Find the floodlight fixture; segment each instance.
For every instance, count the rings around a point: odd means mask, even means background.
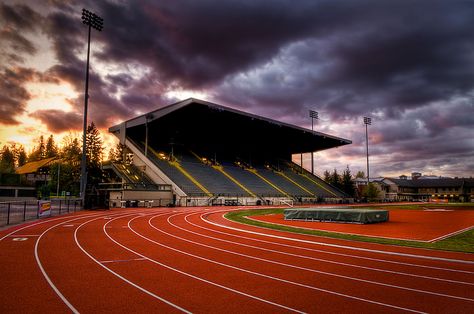
[[[94,13],[83,8],[82,13],[82,20],[84,24],[89,26],[99,31],[103,30],[103,19]]]
[[[83,130],[83,142],[82,153],[81,166],[80,189],[80,197],[82,201],[82,206],[85,207],[86,196],[87,176],[86,143],[87,123],[88,103],[89,69],[90,49],[91,33],[91,29],[93,28],[100,32],[103,28],[103,19],[94,13],[83,8],[82,13],[82,23],[88,26],[88,39],[87,50],[86,73],[85,86],[84,107]]]

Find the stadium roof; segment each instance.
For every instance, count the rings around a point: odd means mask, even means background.
[[[349,144],[349,140],[292,125],[197,99],[190,98],[134,118],[112,127],[108,130],[119,136],[120,130],[125,130],[127,137],[144,142],[147,126],[149,137],[149,146],[161,147],[172,145],[182,145],[192,149],[198,149],[202,151],[221,152],[231,151],[245,153],[273,155],[277,157],[300,153],[313,152]]]

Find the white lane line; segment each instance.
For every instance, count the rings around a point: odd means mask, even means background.
[[[130,229],[138,235],[147,240],[153,243],[164,247],[169,249],[180,253],[186,255],[212,263],[229,268],[248,273],[254,275],[290,284],[322,292],[356,300],[374,304],[397,309],[413,312],[420,313],[424,313],[418,311],[406,308],[384,303],[362,298],[337,292],[300,283],[256,272],[234,266],[223,263],[200,256],[187,252],[174,248],[168,246],[148,238],[136,232],[130,226]],[[153,217],[148,220],[150,226],[156,230],[163,233],[173,237],[181,239],[188,242],[193,242],[195,241],[188,240],[175,236],[164,231],[156,227],[151,223]],[[247,256],[246,256],[257,260],[268,261],[263,259]],[[233,254],[245,256],[244,254],[236,253]],[[168,223],[170,218],[175,215],[168,217]],[[207,246],[207,245],[196,243],[203,246]],[[284,266],[286,264],[280,263]],[[226,251],[222,249],[218,250]],[[281,264],[276,262],[275,262],[277,264]]]
[[[72,215],[64,215],[66,216],[62,216],[55,218],[49,219],[33,223],[20,228],[16,229],[11,232],[0,238],[0,242],[6,238],[11,236],[17,232],[20,231],[33,227],[50,222],[60,220],[65,220],[69,219]],[[82,217],[96,216],[99,214],[88,214],[84,213],[79,216]],[[78,215],[76,215],[72,217],[78,217]]]
[[[372,271],[376,271],[401,275],[432,280],[454,283],[458,284],[473,285],[474,287],[474,283],[461,281],[442,278],[415,274],[378,268],[359,265],[319,258],[303,255],[295,254],[287,252],[265,248],[257,246],[250,245],[228,240],[218,238],[185,229],[182,229],[188,232],[204,237],[232,244],[275,253],[306,259],[322,262],[345,266],[357,268],[362,269],[366,269]],[[187,223],[198,228],[202,229],[206,229],[212,231],[212,229],[202,227],[189,221],[188,218],[192,214],[189,214],[184,217],[184,219]],[[241,237],[244,238],[249,239],[251,238]]]
[[[38,250],[39,244],[42,238],[46,233],[60,225],[64,223],[65,223],[82,219],[84,219],[84,217],[79,217],[77,218],[71,219],[64,222],[61,222],[52,226],[47,229],[40,235],[35,244],[34,253],[37,264],[44,277],[50,286],[53,290],[58,296],[66,305],[73,313],[79,313],[79,312],[66,298],[59,290],[49,277],[43,266],[39,257]]]
[[[464,232],[468,231],[472,229],[474,229],[474,226],[472,226],[465,228],[445,235],[433,239],[429,241],[431,242],[436,242],[450,237]]]
[[[324,271],[322,271],[280,262],[257,257],[245,254],[227,250],[200,243],[177,236],[171,234],[160,229],[156,229],[168,235],[190,243],[216,250],[248,258],[292,268],[293,268],[320,274],[337,277],[350,280],[358,281],[371,284],[384,286],[386,287],[410,291],[414,292],[427,294],[450,298],[459,299],[466,301],[474,301],[474,299],[434,292],[406,287],[384,283],[376,281],[369,280],[353,277],[338,274]],[[171,215],[168,219],[169,224],[181,230],[186,231],[187,230],[176,225],[169,220],[176,215]]]
[[[150,296],[161,301],[182,312],[192,314],[189,311],[169,301],[134,283],[116,272],[105,266],[82,247],[77,237],[77,233],[81,227],[94,220],[81,224],[75,231],[74,234],[74,238],[77,246],[92,260],[100,266],[120,279]],[[110,238],[107,233],[105,227],[107,224],[117,219],[133,215],[135,214],[129,214],[122,217],[115,218],[108,221],[103,227],[103,232]],[[118,244],[115,240],[111,239],[114,242]]]
[[[196,225],[200,228],[216,233],[222,234],[233,237],[241,239],[246,239],[254,242],[258,242],[295,249],[326,254],[357,259],[359,259],[399,265],[422,268],[461,273],[474,274],[474,272],[463,270],[430,266],[397,261],[375,258],[368,257],[364,256],[342,253],[319,249],[310,248],[299,246],[290,245],[278,242],[272,241],[268,241],[256,238],[246,237],[242,235],[224,232],[216,229],[207,228],[202,226]],[[210,223],[202,217],[207,214],[201,214],[199,218],[202,221],[207,224]]]
[[[274,235],[253,231],[232,227],[213,222],[209,220],[204,220],[210,224],[224,228],[242,232],[248,233],[274,238],[299,242],[331,247],[340,248],[350,250],[382,254],[408,257],[418,259],[423,259],[456,263],[470,264],[474,264],[474,261],[463,260],[446,258],[431,256],[413,254],[397,252],[379,250],[356,247],[327,243],[316,241],[312,241],[294,238],[290,237],[286,237]],[[226,217],[222,216],[224,219],[228,220]]]
[[[267,300],[258,297],[223,285],[211,281],[185,272],[162,263],[155,260],[151,258],[137,252],[129,248],[118,242],[113,239],[107,234],[112,241],[133,253],[143,257],[152,262],[165,268],[172,270],[181,274],[203,282],[235,293],[259,301],[281,308],[294,312],[299,313],[306,313],[290,307],[289,307]],[[131,231],[141,237],[151,242],[169,249],[176,250],[163,244],[154,241],[145,237],[134,230],[130,225],[131,222],[137,218],[141,217],[136,217],[129,221],[128,225],[129,225]]]

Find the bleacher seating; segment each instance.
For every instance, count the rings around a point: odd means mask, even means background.
[[[261,196],[281,196],[279,197],[286,196],[280,192],[264,181],[251,172],[237,166],[225,165],[224,170],[230,175],[255,194]]]
[[[310,194],[296,185],[295,184],[279,174],[271,170],[263,168],[260,168],[256,170],[268,180],[277,186],[288,194],[294,197],[311,197],[315,195]]]
[[[306,171],[299,173],[299,168],[296,164],[280,162],[277,172],[271,168],[257,167],[252,170],[247,169],[241,165],[237,166],[231,161],[221,162],[222,170],[255,195],[259,197],[268,197],[315,198],[339,198],[345,196],[342,192],[334,188],[318,177]],[[167,156],[160,156],[153,148],[149,147],[148,158],[179,187],[189,196],[251,196],[248,192],[210,164],[202,160],[195,154],[184,149],[180,150],[175,149],[173,157]],[[139,145],[132,141],[144,153],[144,144]],[[171,158],[174,162],[169,161]]]
[[[250,196],[247,192],[233,182],[223,174],[209,165],[205,164],[195,157],[187,154],[182,154],[180,157],[180,165],[200,183],[214,195],[235,195]]]

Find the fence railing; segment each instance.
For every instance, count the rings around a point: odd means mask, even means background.
[[[23,201],[8,201],[0,202],[0,227],[19,223],[39,218],[42,210],[42,206],[43,201],[35,200],[27,200]],[[83,209],[82,203],[81,199],[51,199],[50,213],[51,217],[78,211]]]

